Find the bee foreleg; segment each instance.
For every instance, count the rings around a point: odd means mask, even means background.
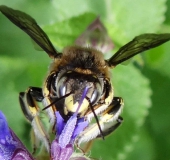
[[[122,110],[123,106],[123,99],[119,97],[114,97],[112,102],[104,112],[100,114],[100,118],[99,123],[100,125],[104,136],[106,136],[113,132],[114,131],[119,127],[123,120],[124,119],[119,116]],[[80,147],[81,142],[82,143],[86,143],[90,141],[96,138],[101,138],[100,132],[97,124],[95,123],[93,123],[87,127],[76,139],[76,146],[79,146],[77,147],[82,149],[80,150],[85,150]],[[84,146],[83,148],[85,148]]]
[[[112,102],[108,108],[102,113],[101,117],[101,121],[103,125],[103,135],[106,136],[108,135],[117,129],[123,121],[123,118],[119,116],[121,113],[123,108],[124,102],[123,104],[123,99],[120,97],[114,97]],[[97,137],[101,137],[99,134]]]
[[[40,113],[40,109],[37,103],[37,101],[41,102],[42,101],[44,97],[43,97],[41,88],[32,87],[28,88],[26,92],[20,92],[19,99],[21,107],[22,110],[24,114],[27,119],[31,124],[35,135],[40,140],[43,142],[49,152],[50,144],[49,140],[48,135],[45,131],[44,126],[41,120],[39,115]]]

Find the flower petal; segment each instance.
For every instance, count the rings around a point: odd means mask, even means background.
[[[59,137],[59,143],[61,147],[61,148],[65,148],[66,146],[67,145],[71,143],[71,138],[75,129],[75,127],[77,123],[77,116],[78,115],[74,116],[75,115],[71,116],[69,120],[67,122],[63,130],[62,131],[61,135]]]
[[[8,126],[6,119],[3,113],[0,110],[0,159],[9,160],[20,160],[22,154],[22,157],[26,157],[24,158],[26,159],[22,158],[22,160],[34,160],[33,159],[33,157],[31,155],[24,146],[14,133]]]
[[[33,160],[33,158],[29,156],[31,155],[26,151],[22,149],[16,149],[12,157],[12,160]]]
[[[58,111],[55,113],[55,114],[57,118],[56,117],[57,120],[56,125],[57,123],[56,127],[58,128],[56,128],[57,132],[57,136],[61,134],[63,129],[65,125],[64,119],[62,117]]]
[[[69,160],[71,155],[72,155],[73,151],[74,151],[73,146],[72,144],[68,144],[65,148],[61,148],[60,145],[57,140],[54,140],[51,145],[51,159],[54,160]]]

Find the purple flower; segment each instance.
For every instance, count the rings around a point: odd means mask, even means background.
[[[54,160],[69,160],[74,151],[74,141],[77,135],[79,135],[88,125],[88,121],[83,118],[85,117],[79,118],[77,117],[78,113],[78,111],[80,108],[84,99],[85,98],[88,91],[88,87],[86,87],[83,92],[82,97],[77,108],[77,111],[65,122],[64,120],[58,111],[56,113],[56,117],[57,121],[56,130],[57,132],[56,139],[52,142],[51,147],[51,159]]]
[[[110,37],[109,36],[105,27],[100,20],[100,18],[98,17],[92,22],[82,34],[76,39],[75,44],[81,46],[87,47],[88,46],[95,48],[103,52],[104,53],[109,51],[113,49],[114,47],[114,45]]]
[[[52,142],[51,147],[51,159],[54,160],[69,160],[74,151],[74,141],[76,137],[80,132],[84,130],[84,128],[88,126],[88,122],[83,119],[85,118],[77,118],[77,113],[73,114],[73,116],[71,116],[67,122],[64,122],[64,120],[61,116],[59,112],[56,112],[57,122],[57,134],[56,139]]]
[[[22,143],[17,137],[14,133],[8,126],[6,119],[3,113],[0,110],[0,159],[9,160],[32,160],[34,159]]]

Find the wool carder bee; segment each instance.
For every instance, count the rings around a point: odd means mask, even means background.
[[[89,88],[82,103],[77,115],[78,119],[84,117],[89,123],[89,125],[78,135],[77,135],[75,143],[79,147],[81,143],[90,141],[96,138],[103,138],[111,133],[119,127],[123,119],[120,115],[123,107],[123,99],[120,97],[115,97],[109,73],[109,70],[115,67],[119,64],[144,51],[158,46],[170,40],[170,33],[162,34],[143,34],[136,37],[131,41],[119,49],[112,57],[107,60],[105,60],[102,53],[96,49],[87,47],[75,46],[69,46],[64,48],[62,53],[57,51],[44,31],[39,26],[33,18],[26,14],[20,11],[11,9],[11,8],[4,6],[0,6],[0,10],[8,19],[25,32],[47,53],[52,60],[48,73],[42,88],[34,87],[29,87],[26,92],[20,92],[19,99],[24,116],[31,122],[36,137],[43,141],[47,149],[50,149],[50,144],[48,132],[44,127],[39,116],[41,110],[37,102],[41,102],[44,106],[43,112],[46,111],[50,121],[50,126],[56,125],[55,121],[56,121],[55,111],[58,111],[64,120],[67,121],[76,111],[83,93],[86,88]],[[96,123],[90,123],[95,118]]]

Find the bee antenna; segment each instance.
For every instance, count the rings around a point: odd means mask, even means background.
[[[57,102],[67,97],[71,94],[73,93],[71,92],[59,98],[55,98],[57,99],[55,100],[50,104],[42,109],[42,111],[46,110],[47,109]]]
[[[88,101],[90,105],[90,107],[93,113],[97,124],[102,138],[104,141],[104,135],[100,125],[99,122],[98,118],[95,112],[90,100],[87,96],[86,98]]]

